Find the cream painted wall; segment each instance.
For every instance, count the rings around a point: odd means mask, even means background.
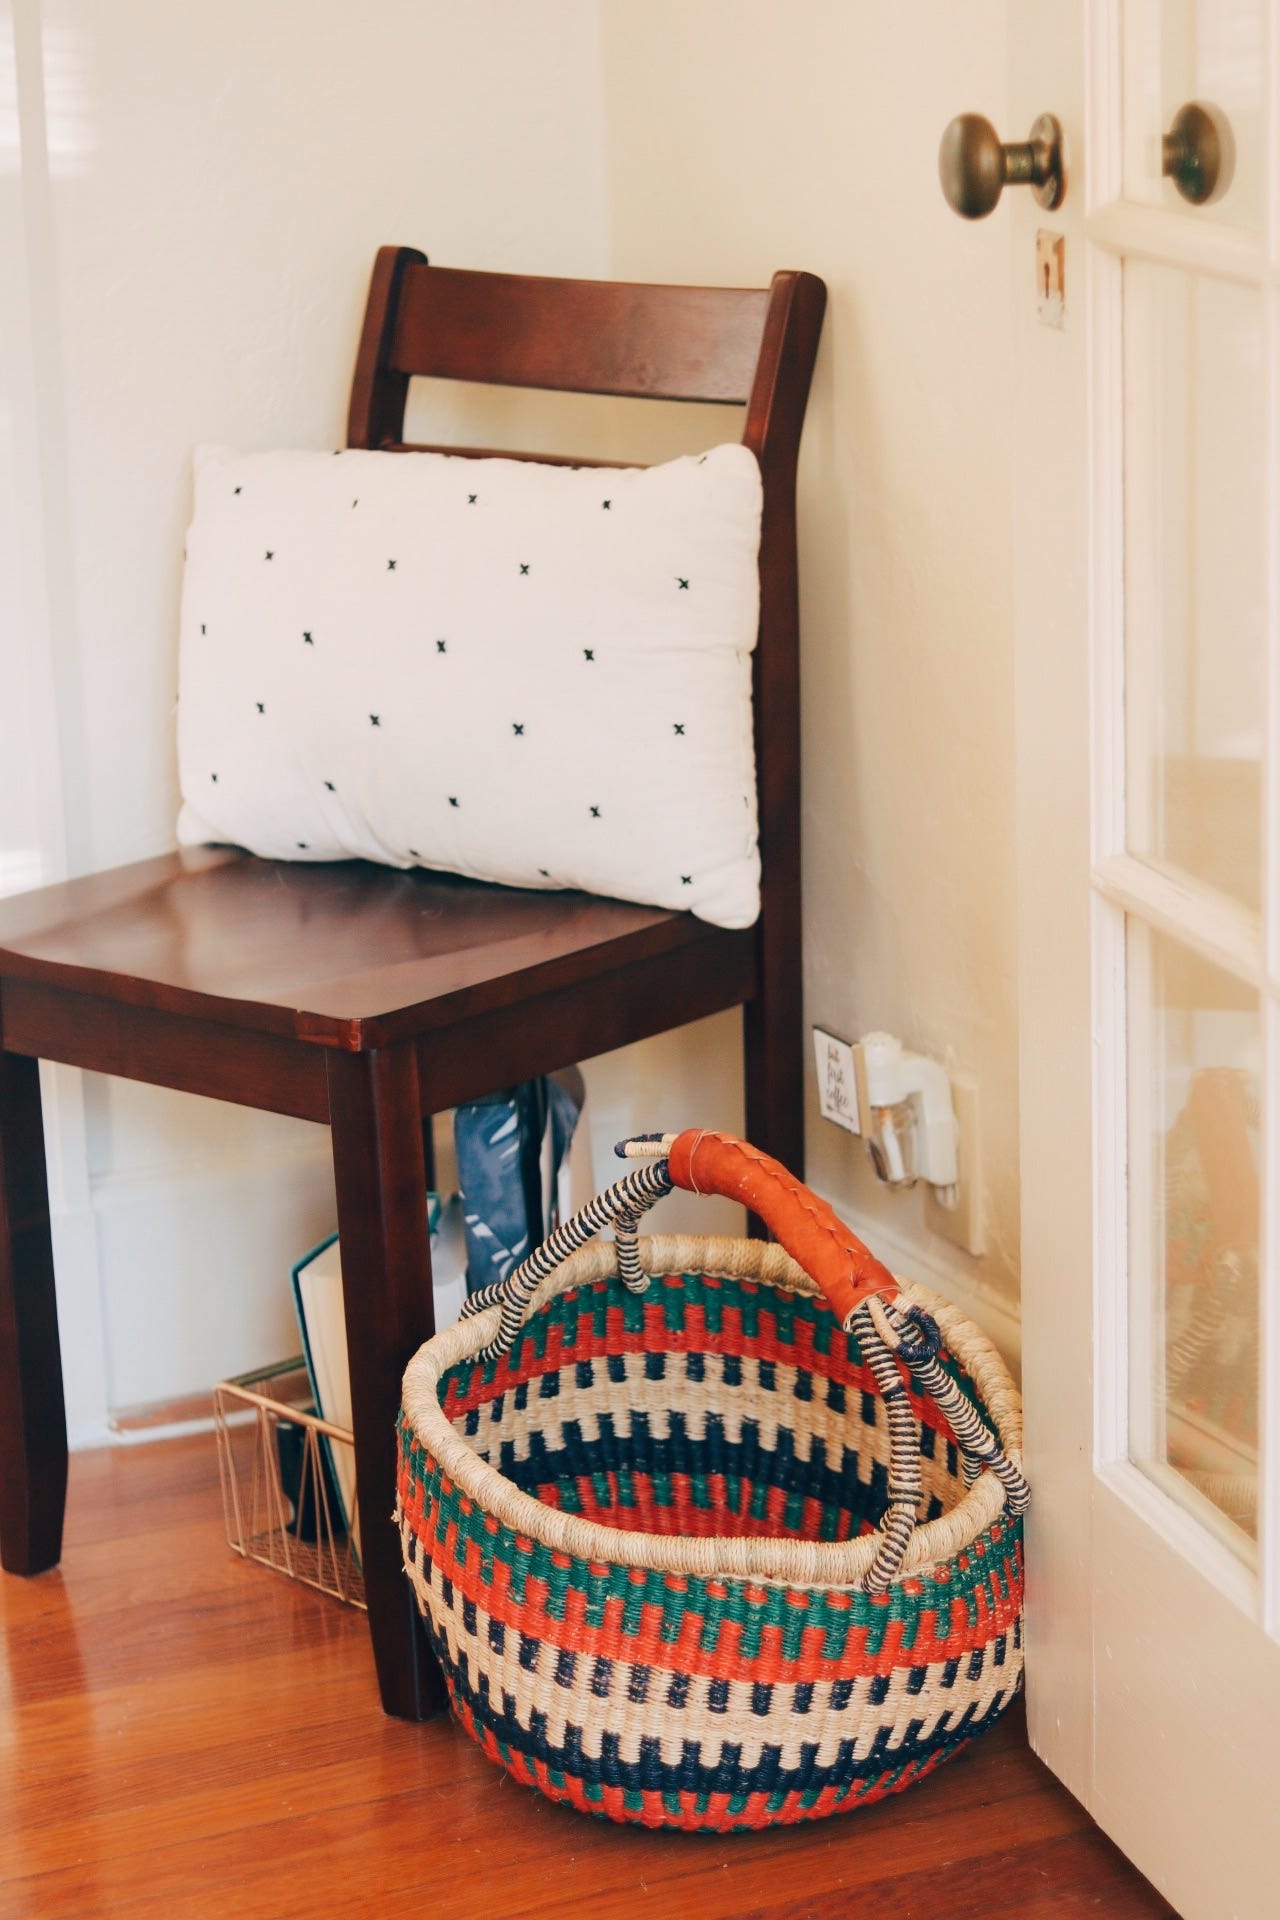
[[[979,1076],[990,1251],[977,1263],[924,1231],[918,1195],[891,1198],[875,1185],[856,1142],[818,1117],[810,1067],[809,1176],[907,1267],[938,1271],[999,1325],[1018,1282],[1018,1115],[1013,843],[1013,666],[1009,522],[1013,424],[1010,402],[1007,221],[963,224],[944,205],[935,174],[941,128],[958,110],[981,110],[1004,128],[1006,0],[919,0],[909,9],[827,0],[602,0],[612,271],[620,276],[761,284],[776,267],[807,267],[828,281],[830,304],[804,446],[800,506],[803,602],[806,1015],[847,1037],[878,1026]],[[723,1025],[703,1060],[722,1090],[733,1028]],[[673,1116],[716,1124],[723,1115],[700,1107]]]
[[[0,570],[24,612],[5,643],[32,662],[30,713],[4,715],[5,771],[0,787],[0,886],[133,859],[171,845],[176,801],[172,752],[176,614],[191,444],[204,438],[251,446],[338,444],[368,269],[380,241],[410,241],[448,262],[594,274],[607,270],[598,20],[595,0],[528,9],[499,0],[382,0],[363,10],[336,0],[220,0],[216,6],[149,0],[0,0],[0,211],[7,251],[0,301]],[[89,1082],[78,1235],[58,1228],[59,1281],[74,1435],[99,1434],[105,1409],[184,1394],[290,1346],[287,1260],[333,1221],[325,1131],[118,1083]],[[50,1127],[55,1154],[71,1121],[54,1108]],[[16,745],[26,742],[36,762],[18,774]],[[46,831],[54,790],[67,820]]]
[[[808,1013],[847,1035],[883,1023],[981,1076],[993,1252],[977,1268],[922,1233],[917,1200],[884,1200],[846,1139],[810,1113],[810,1176],[923,1269],[933,1262],[998,1303],[1016,1286],[1016,1111],[1010,820],[1012,791],[1006,241],[1001,220],[965,228],[944,209],[933,172],[939,129],[962,106],[1003,118],[1005,5],[977,0],[960,17],[942,0],[903,12],[840,1],[570,0],[524,9],[502,0],[380,0],[357,19],[339,0],[169,7],[160,0],[0,0],[0,214],[19,269],[0,284],[0,563],[22,606],[31,713],[5,715],[34,762],[0,787],[0,881],[133,859],[171,842],[173,638],[190,445],[206,436],[251,445],[336,443],[368,262],[379,240],[408,239],[451,263],[757,282],[780,264],[821,272],[833,295],[803,459]],[[75,1431],[99,1434],[106,1409],[202,1389],[217,1373],[267,1357],[292,1336],[280,1282],[287,1255],[332,1221],[326,1138],[318,1129],[90,1081],[85,1149],[76,1077],[62,1075],[51,1108],[60,1183],[59,1272]],[[741,1121],[736,1017],[588,1063],[597,1171],[628,1126]],[[475,394],[467,405],[418,399],[419,422],[498,445],[539,431],[535,410],[507,395]],[[637,453],[629,408],[581,409],[549,431],[544,444]],[[676,409],[645,437],[651,457],[737,432],[733,414]],[[685,1201],[689,1223],[725,1224]]]

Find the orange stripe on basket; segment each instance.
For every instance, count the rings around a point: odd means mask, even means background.
[[[964,1597],[953,1595],[947,1635],[938,1637],[936,1614],[930,1610],[921,1615],[910,1651],[902,1650],[903,1622],[890,1620],[878,1654],[866,1655],[866,1629],[851,1628],[842,1655],[825,1660],[804,1634],[797,1658],[785,1657],[781,1629],[765,1626],[756,1660],[742,1659],[739,1634],[728,1632],[732,1622],[724,1621],[714,1649],[701,1647],[702,1616],[690,1610],[674,1643],[662,1641],[663,1607],[645,1602],[635,1633],[623,1631],[621,1601],[606,1605],[604,1623],[594,1628],[575,1616],[572,1627],[546,1610],[547,1583],[529,1575],[525,1582],[526,1601],[519,1605],[511,1598],[509,1566],[497,1559],[487,1580],[447,1545],[433,1549],[429,1538],[425,1543],[438,1569],[477,1607],[530,1636],[554,1645],[571,1644],[576,1652],[688,1672],[691,1676],[781,1682],[835,1679],[851,1673],[884,1674],[898,1666],[938,1664],[985,1646],[1008,1629],[1020,1611],[1020,1595],[995,1607],[980,1587],[972,1621]]]

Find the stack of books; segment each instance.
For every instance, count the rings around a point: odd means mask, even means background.
[[[309,1411],[348,1434],[352,1429],[352,1409],[338,1236],[335,1232],[305,1254],[292,1269],[293,1294],[314,1405]],[[452,1114],[436,1115],[433,1129],[435,1178],[441,1192],[428,1194],[435,1326],[440,1331],[458,1320],[466,1295],[466,1233],[452,1137]],[[552,1158],[549,1137],[542,1142],[543,1216],[550,1226],[583,1208],[595,1192],[588,1129],[578,1125],[563,1165]],[[359,1527],[355,1504],[355,1457],[353,1445],[322,1439],[330,1486],[355,1555],[359,1553]]]
[[[293,1295],[316,1414],[327,1422],[349,1433],[352,1429],[352,1410],[339,1243],[335,1232],[309,1251],[292,1269]],[[429,1195],[434,1310],[437,1330],[453,1324],[458,1319],[466,1292],[466,1254],[461,1199],[456,1193],[443,1202],[435,1193]],[[359,1526],[355,1505],[355,1457],[353,1447],[323,1439],[332,1487],[355,1552],[359,1554]]]

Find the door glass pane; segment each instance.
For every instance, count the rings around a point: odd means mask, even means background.
[[[1127,198],[1178,209],[1195,220],[1219,222],[1260,232],[1265,218],[1265,7],[1262,0],[1126,0],[1124,9],[1125,65],[1125,191]],[[1215,122],[1224,158],[1216,196],[1201,205],[1186,201],[1163,171],[1163,138],[1186,103],[1202,104]]]
[[[1260,888],[1261,767],[1266,586],[1266,494],[1263,323],[1261,297],[1252,289],[1175,269],[1132,260],[1125,263],[1126,445],[1125,449],[1128,843],[1132,852],[1188,873],[1258,909]]]
[[[1258,1300],[1261,1026],[1256,992],[1179,944],[1132,920],[1129,925],[1131,1336],[1131,1458],[1241,1548],[1256,1534],[1258,1417]]]

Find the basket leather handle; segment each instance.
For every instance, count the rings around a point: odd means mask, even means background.
[[[817,1283],[841,1325],[848,1331],[865,1302],[875,1294],[894,1301],[900,1290],[895,1277],[839,1219],[831,1208],[777,1161],[733,1135],[692,1128],[677,1135],[641,1136],[618,1146],[619,1155],[647,1162],[610,1187],[531,1252],[505,1279],[468,1296],[463,1308],[464,1318],[495,1304],[502,1308],[501,1328],[484,1356],[493,1359],[512,1345],[537,1285],[564,1259],[605,1227],[612,1225],[618,1242],[618,1273],[631,1292],[643,1292],[648,1285],[637,1251],[637,1225],[643,1213],[675,1185],[699,1194],[717,1194],[742,1202],[765,1222],[779,1242]]]
[[[672,1183],[696,1194],[716,1194],[738,1201],[763,1220],[779,1243],[818,1284],[841,1324],[846,1327],[862,1302],[875,1293],[893,1300],[901,1289],[892,1274],[839,1219],[831,1208],[776,1160],[733,1135],[693,1128],[679,1134],[666,1150]]]

